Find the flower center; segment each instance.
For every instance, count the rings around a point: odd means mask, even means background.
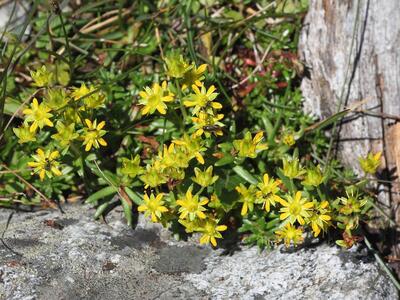
[[[289,212],[290,214],[295,216],[300,214],[301,210],[301,206],[297,203],[292,203],[294,204],[291,204],[289,208]]]

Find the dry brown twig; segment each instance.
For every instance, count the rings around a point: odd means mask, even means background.
[[[37,193],[46,203],[50,208],[57,208],[57,203],[56,205],[55,201],[51,200],[48,198],[34,186],[31,184],[17,173],[16,171],[12,170],[5,165],[6,164],[1,164],[0,166],[7,170],[8,171],[15,176],[25,184]]]

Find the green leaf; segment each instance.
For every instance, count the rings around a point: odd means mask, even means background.
[[[123,207],[124,214],[127,221],[128,226],[132,226],[132,209],[131,205],[129,205],[128,201],[124,200],[126,199],[122,199],[120,200]]]
[[[94,217],[96,219],[98,219],[104,212],[111,203],[111,201],[108,201],[108,202],[101,204],[96,210]]]
[[[5,102],[4,110],[4,114],[10,115],[11,116],[21,107],[21,103],[20,102],[16,100],[11,98],[7,98]],[[18,114],[15,115],[18,117]]]
[[[246,170],[243,167],[239,166],[235,166],[233,169],[235,173],[239,175],[241,177],[248,182],[252,184],[257,184],[258,182],[258,180]]]
[[[98,191],[90,196],[86,199],[85,203],[93,203],[108,196],[115,194],[118,192],[117,188],[116,188],[112,186],[108,186]]]
[[[277,169],[277,174],[280,179],[283,183],[286,188],[290,189],[292,188],[292,184],[289,178],[285,176],[280,168]]]
[[[136,192],[127,187],[124,187],[125,192],[127,193],[130,198],[135,204],[139,206],[139,204],[140,206],[143,202],[142,198],[144,198]]]
[[[218,167],[226,165],[232,163],[234,161],[234,157],[232,155],[228,154],[226,155],[222,158],[217,161],[214,165],[214,166]]]

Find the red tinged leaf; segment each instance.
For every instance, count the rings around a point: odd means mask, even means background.
[[[238,95],[241,97],[245,97],[247,95],[256,87],[257,83],[250,83],[248,84],[247,84],[243,87],[240,88],[238,92]]]
[[[47,219],[46,221],[45,219],[43,223],[47,226],[51,227],[55,229],[61,230],[65,227],[56,221],[52,219]]]
[[[159,144],[155,138],[156,137],[149,136],[151,137],[147,137],[142,135],[143,136],[138,136],[137,139],[143,143],[150,145],[153,150],[157,150],[159,146]]]
[[[286,88],[288,85],[288,83],[286,82],[277,82],[276,85],[278,88]]]

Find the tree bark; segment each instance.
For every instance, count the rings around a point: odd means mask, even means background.
[[[343,163],[360,173],[358,158],[370,152],[382,151],[382,166],[378,175],[378,179],[390,180],[391,184],[379,183],[377,187],[379,192],[379,199],[387,209],[390,216],[400,225],[399,194],[400,184],[396,174],[400,167],[400,17],[400,1],[396,0],[377,1],[373,0],[311,0],[300,39],[299,53],[309,71],[309,77],[304,79],[301,86],[305,101],[305,110],[314,114],[322,119],[328,117],[345,108],[350,107],[361,100],[365,100],[364,104],[358,107],[358,111],[348,115],[339,123],[334,148]]]

